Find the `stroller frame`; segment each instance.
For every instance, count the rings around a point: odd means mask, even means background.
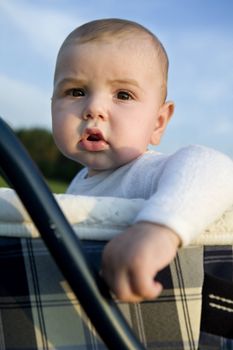
[[[144,348],[136,338],[131,329],[114,302],[105,283],[95,270],[91,265],[82,249],[82,246],[77,236],[67,221],[43,179],[40,172],[31,159],[27,152],[8,125],[0,117],[0,167],[4,176],[9,183],[16,191],[18,195],[38,229],[44,241],[55,261],[64,275],[91,321],[104,342],[110,350],[143,350]]]

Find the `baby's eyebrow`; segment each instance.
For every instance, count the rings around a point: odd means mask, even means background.
[[[123,84],[123,85],[125,84],[132,85],[139,88],[140,87],[137,81],[137,80],[129,78],[125,78],[127,79],[115,79],[107,81],[110,83],[108,84]]]
[[[58,89],[65,85],[69,85],[67,84],[78,86],[76,85],[81,85],[85,84],[85,81],[81,79],[77,79],[71,78],[67,77],[69,78],[64,78],[60,80],[57,81],[59,82],[55,82],[54,87],[56,89]]]

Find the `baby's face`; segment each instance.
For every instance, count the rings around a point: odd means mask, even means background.
[[[52,101],[52,117],[54,138],[58,146],[66,156],[88,167],[90,176],[99,171],[113,169],[131,161],[144,153],[151,140],[151,136],[154,130],[159,124],[159,113],[161,106],[161,86],[162,82],[160,69],[147,44],[141,46],[135,39],[128,42],[108,42],[104,41],[79,44],[68,44],[61,54],[58,63],[55,77],[54,90]]]

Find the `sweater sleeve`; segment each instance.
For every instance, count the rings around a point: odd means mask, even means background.
[[[187,245],[210,224],[222,214],[233,202],[233,161],[225,155],[212,149],[201,146],[189,146],[178,151],[168,158],[165,164],[160,176],[156,193],[147,200],[145,205],[136,218],[135,222],[146,221],[164,225],[175,231],[180,237],[183,245]]]

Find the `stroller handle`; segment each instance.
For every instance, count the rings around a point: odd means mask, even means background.
[[[17,138],[14,133],[4,120],[0,117],[0,168],[4,176],[9,183],[15,190],[35,224],[54,259],[70,285],[86,313],[104,342],[109,349],[116,350],[145,350],[144,346],[138,341],[133,332],[112,299],[107,286],[103,280],[91,265],[84,252],[80,241],[65,217],[44,181],[40,172],[21,143]]]

